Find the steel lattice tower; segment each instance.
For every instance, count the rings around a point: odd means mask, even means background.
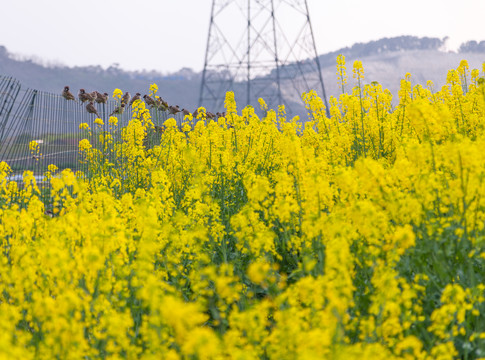
[[[235,92],[238,103],[250,104],[258,108],[257,98],[262,97],[270,107],[274,108],[278,105],[284,103],[291,113],[291,107],[302,107],[300,97],[302,92],[314,89],[321,96],[328,108],[322,75],[306,0],[213,0],[204,66],[200,90],[199,105],[204,106],[211,111],[222,111],[225,92],[231,90]]]

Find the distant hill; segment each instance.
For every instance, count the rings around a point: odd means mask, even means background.
[[[349,91],[352,84],[352,65],[354,60],[361,60],[364,66],[366,82],[377,81],[394,94],[398,92],[400,80],[407,72],[412,73],[412,82],[425,85],[427,80],[433,80],[437,89],[445,83],[447,70],[458,66],[461,59],[467,59],[471,68],[482,68],[482,64],[485,60],[485,41],[480,42],[472,41],[462,44],[457,52],[446,52],[446,39],[408,36],[392,37],[366,43],[360,43],[319,56],[326,90],[327,96],[340,94],[335,73],[336,56],[340,54],[345,55],[347,63],[347,72],[349,76]],[[125,71],[114,65],[106,69],[99,66],[71,67],[55,65],[49,66],[43,65],[39,61],[15,59],[4,46],[0,46],[0,74],[14,77],[27,87],[55,93],[59,93],[66,84],[73,89],[85,88],[89,91],[96,90],[111,93],[114,88],[120,88],[125,91],[146,93],[150,83],[157,83],[160,95],[170,103],[191,109],[197,106],[200,86],[201,74],[185,68],[175,73],[164,75],[154,71],[150,72],[144,71],[139,72]],[[290,102],[301,102],[295,94],[286,93],[286,100]],[[305,111],[301,107],[297,112]]]
[[[481,70],[485,59],[485,40],[479,43],[472,41],[462,44],[457,52],[447,51],[446,46],[447,39],[430,38],[426,37],[422,38],[410,36],[400,36],[402,37],[386,38],[364,44],[360,43],[328,54],[320,55],[319,60],[322,65],[326,91],[328,95],[337,95],[341,92],[337,85],[336,68],[336,56],[342,54],[346,57],[347,71],[349,79],[349,86],[353,86],[352,69],[354,60],[362,60],[364,68],[366,84],[376,80],[385,88],[389,89],[395,96],[396,103],[401,79],[409,72],[412,76],[412,83],[425,85],[428,80],[432,80],[437,90],[445,83],[448,70],[458,67],[461,60],[466,59],[469,63],[470,69],[476,68]]]
[[[330,66],[334,66],[338,55],[342,54],[349,58],[361,60],[370,56],[398,52],[429,50],[433,50],[438,51],[445,47],[446,39],[433,38],[425,37],[421,38],[412,36],[399,36],[401,37],[385,38],[378,40],[365,43],[355,43],[352,47],[347,47],[319,56],[320,63],[323,67]]]
[[[319,56],[327,98],[340,95],[341,91],[337,81],[336,68],[336,58],[340,53],[346,57],[346,67],[348,78],[348,83],[345,90],[349,93],[355,84],[352,75],[353,62],[360,59],[363,63],[365,75],[364,83],[375,81],[379,82],[383,87],[389,89],[394,96],[393,102],[396,106],[399,100],[397,95],[400,85],[400,80],[404,78],[406,73],[410,73],[413,85],[420,84],[425,86],[428,80],[432,81],[437,91],[446,83],[447,72],[458,67],[461,60],[466,59],[471,69],[475,68],[482,71],[482,65],[485,61],[485,41],[478,42],[472,41],[462,44],[457,52],[448,51],[446,46],[447,39],[429,38],[420,38],[411,36],[391,37],[365,43],[361,43]],[[302,103],[295,92],[287,91],[284,95],[287,103]],[[307,112],[301,107],[294,112],[302,114]],[[290,84],[283,84],[281,89],[290,89]]]

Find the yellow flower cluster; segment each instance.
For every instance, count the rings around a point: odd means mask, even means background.
[[[118,118],[114,116],[110,116],[108,121],[110,125],[117,126],[118,124]]]
[[[155,96],[156,92],[157,94],[158,88],[158,87],[156,83],[152,84],[151,84],[149,88],[150,92],[150,96]]]
[[[347,83],[347,77],[345,65],[345,56],[343,55],[338,55],[337,58],[337,71],[336,73],[338,77],[338,82],[341,88],[342,93],[345,93],[345,86]]]
[[[82,123],[79,125],[79,129],[90,130],[89,124],[87,123]]]
[[[36,140],[32,140],[29,144],[29,148],[32,156],[37,162],[43,154],[40,152],[40,145]]]
[[[104,123],[102,119],[101,118],[97,118],[94,120],[94,124],[99,125],[97,126],[101,126],[105,124]]]
[[[10,178],[11,167],[0,162],[0,358],[43,359],[61,358],[274,359],[477,359],[485,357],[485,86],[483,78],[464,63],[450,73],[442,90],[412,84],[410,74],[402,80],[398,104],[393,106],[392,95],[378,83],[364,84],[362,62],[354,63],[355,87],[346,94],[345,58],[339,56],[337,70],[343,93],[330,99],[330,119],[322,101],[313,90],[303,95],[310,118],[304,125],[287,117],[284,105],[273,111],[261,100],[265,116],[259,117],[251,106],[238,111],[232,92],[225,98],[226,116],[216,121],[207,119],[202,107],[195,118],[187,118],[180,129],[173,117],[156,127],[142,102],[133,109],[133,117],[128,126],[107,132],[96,129],[98,136],[78,143],[85,171],[79,173],[49,165],[48,185],[42,188],[32,173],[26,171],[20,184]],[[39,148],[31,142],[31,152]]]
[[[123,94],[122,90],[121,90],[117,88],[113,92],[113,98],[118,99],[122,99],[120,98],[124,95]]]

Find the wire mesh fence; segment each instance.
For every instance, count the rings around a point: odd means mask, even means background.
[[[93,147],[100,146],[96,138],[101,133],[109,129],[109,118],[119,103],[113,100],[108,100],[106,104],[95,104],[100,118],[103,120],[103,125],[95,124],[96,114],[89,113],[86,109],[86,105],[76,101],[68,101],[59,94],[55,94],[22,87],[18,81],[10,77],[0,76],[0,161],[6,162],[13,171],[13,177],[19,176],[26,170],[33,171],[35,175],[42,176],[50,164],[54,164],[60,169],[69,168],[74,171],[83,170],[82,154],[78,151],[79,142],[83,139],[89,139]],[[174,117],[179,125],[182,121],[182,115],[172,115],[168,112],[154,108],[150,110],[153,124],[160,127],[166,119]],[[118,115],[118,128],[126,126],[132,117],[131,108]],[[80,128],[81,123],[87,123],[93,131],[89,132]],[[32,140],[38,144],[38,148],[34,153],[30,146]]]

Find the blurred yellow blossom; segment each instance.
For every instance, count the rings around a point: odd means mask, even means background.
[[[122,95],[123,97],[123,92],[119,89],[118,88],[113,91],[113,98],[117,99],[121,99]]]

